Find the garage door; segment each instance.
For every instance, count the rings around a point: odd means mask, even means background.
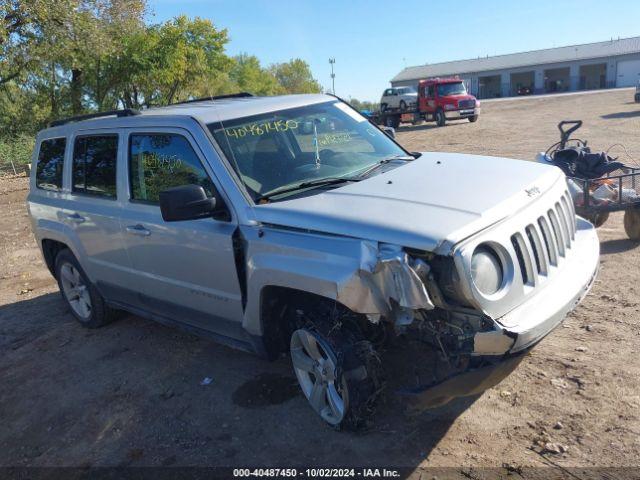
[[[637,85],[637,84],[640,79],[640,60],[629,60],[617,62],[617,70],[616,87],[628,87]]]

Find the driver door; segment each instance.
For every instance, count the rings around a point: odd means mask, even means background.
[[[210,196],[215,191],[220,199],[224,199],[207,164],[194,140],[187,131],[180,129],[155,129],[143,131],[130,130],[128,134],[127,166],[128,172],[128,206],[123,209],[121,229],[133,269],[131,287],[137,292],[145,309],[160,317],[168,318],[229,337],[243,339],[241,292],[235,264],[232,236],[237,225],[231,211],[225,206],[225,213],[219,217],[167,223],[161,217],[158,195],[160,191],[173,187],[188,184],[201,185]]]

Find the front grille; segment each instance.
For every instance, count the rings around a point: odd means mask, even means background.
[[[458,107],[461,109],[475,108],[475,100],[471,99],[468,99],[464,100],[460,100],[458,103]]]
[[[568,254],[575,239],[576,229],[576,218],[574,208],[569,194],[567,190],[553,205],[548,206],[547,211],[529,224],[521,231],[516,232],[510,237],[516,255],[514,259],[521,274],[524,284],[531,286],[538,284],[541,278],[549,276],[552,272],[552,268],[558,266]]]

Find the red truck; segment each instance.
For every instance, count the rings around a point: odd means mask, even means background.
[[[466,119],[471,122],[475,122],[478,118],[480,113],[480,102],[472,95],[468,94],[463,81],[458,78],[434,78],[419,81],[417,102],[408,109],[394,108],[387,108],[380,112],[378,117],[379,123],[396,129],[402,123],[411,123],[416,124],[422,121],[435,121],[438,126],[444,126],[447,120]]]

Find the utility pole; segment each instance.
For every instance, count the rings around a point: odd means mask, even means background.
[[[334,70],[335,58],[329,58],[329,62],[331,66],[331,71],[332,87],[332,91],[335,96],[335,75]]]

